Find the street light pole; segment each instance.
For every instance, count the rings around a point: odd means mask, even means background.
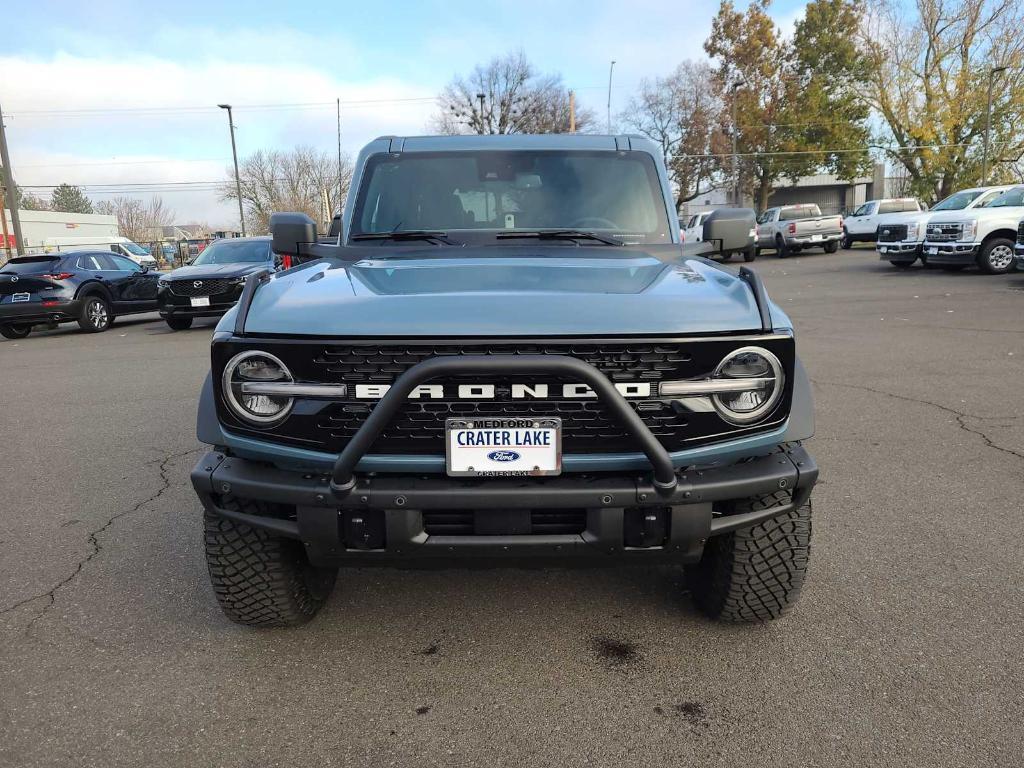
[[[996,73],[1007,70],[1008,66],[992,67],[988,74],[988,84],[986,118],[983,149],[983,158],[982,185],[987,185],[989,176],[988,169],[992,104],[994,77]]]
[[[16,253],[24,254],[25,243],[23,238],[16,191],[3,121],[2,109],[0,109],[0,163],[2,174],[0,181],[6,189],[6,196],[11,216],[12,224],[14,231]],[[3,210],[0,206],[0,216],[4,216]]]
[[[607,98],[607,133],[611,135],[611,96],[613,72],[616,61],[613,59],[610,63],[609,74]]]
[[[479,134],[485,135],[484,112],[485,93],[476,93],[476,97],[479,101]]]
[[[232,116],[232,107],[228,104],[219,104],[218,107],[226,110],[228,115],[236,183],[236,190],[240,219],[241,229],[243,237],[247,237],[242,198],[238,163],[234,127]]]

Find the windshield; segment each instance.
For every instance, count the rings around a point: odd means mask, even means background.
[[[421,230],[477,232],[491,236],[518,230],[571,229],[603,232],[645,242],[670,242],[669,219],[652,156],[642,152],[536,151],[465,152],[378,154],[369,159],[354,212],[352,235]]]
[[[955,210],[962,210],[975,200],[982,192],[981,190],[970,190],[956,193],[946,198],[937,204],[931,209],[932,211]]]
[[[149,252],[133,242],[124,242],[120,243],[121,247],[133,255],[150,255]]]
[[[59,257],[44,256],[40,257],[25,257],[12,260],[0,267],[0,273],[9,274],[38,274],[47,272],[59,259]]]
[[[236,263],[258,263],[270,260],[270,240],[258,241],[242,241],[218,240],[206,247],[202,252],[191,264],[196,265],[227,264]]]
[[[1024,206],[1024,187],[1018,187],[1007,191],[998,197],[987,206],[988,208],[1009,207],[1020,207]]]

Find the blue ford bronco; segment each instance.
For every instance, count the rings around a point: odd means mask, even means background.
[[[206,557],[215,594],[228,618],[256,627],[294,625],[309,620],[327,600],[341,566],[413,567],[623,565],[684,566],[694,604],[711,618],[759,622],[781,616],[794,604],[805,578],[811,533],[811,493],[818,467],[800,443],[813,433],[812,391],[795,350],[792,324],[748,267],[733,273],[706,256],[749,249],[755,233],[752,210],[718,210],[704,222],[703,242],[683,247],[665,169],[655,144],[637,136],[522,135],[377,138],[359,154],[346,208],[326,236],[304,214],[276,213],[271,222],[273,251],[303,262],[298,268],[249,275],[238,304],[223,317],[212,339],[212,367],[198,403],[198,438],[211,446],[190,476],[204,507]]]

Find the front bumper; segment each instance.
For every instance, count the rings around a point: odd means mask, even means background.
[[[878,252],[880,260],[895,261],[903,261],[914,260],[921,256],[921,241],[904,241],[902,242],[880,242],[876,244],[876,251]]]
[[[922,247],[922,254],[930,264],[947,265],[969,265],[974,264],[981,245],[980,243],[964,242],[941,242],[937,243],[925,241]]]
[[[158,292],[158,310],[161,317],[165,319],[172,318],[181,318],[214,317],[223,315],[236,304],[241,294],[242,287],[240,284],[236,289],[223,293],[209,296],[210,306],[195,307],[191,306],[191,297],[178,296],[165,287]]]
[[[801,446],[793,445],[764,456],[722,467],[677,472],[677,484],[669,495],[659,491],[650,478],[629,474],[582,474],[543,478],[505,479],[458,478],[416,475],[361,476],[350,493],[333,493],[330,475],[290,471],[212,451],[202,457],[191,473],[192,483],[207,512],[301,541],[315,565],[442,565],[467,562],[501,565],[517,560],[529,562],[612,564],[698,561],[708,537],[755,524],[806,503],[819,471],[813,459]],[[586,514],[582,531],[562,534],[501,532],[500,521],[513,510],[575,510]],[[435,510],[473,510],[477,526],[490,532],[467,535],[439,535],[428,533],[423,514]],[[629,546],[628,524],[643,512],[662,516],[665,534],[653,546]],[[781,491],[789,492],[788,500],[768,509],[729,515],[729,501]],[[351,533],[357,526],[379,525],[380,536],[369,549]],[[249,514],[245,499],[269,503],[274,516]]]

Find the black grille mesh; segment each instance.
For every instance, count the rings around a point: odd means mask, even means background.
[[[907,225],[901,224],[899,225],[885,225],[878,228],[877,240],[880,242],[900,242],[906,240],[907,236]]]
[[[1017,233],[1017,243],[1024,245],[1024,221],[1021,221],[1018,226]]]
[[[200,280],[170,280],[169,286],[172,293],[179,296],[188,297],[208,296],[228,292],[237,285],[234,280],[230,279],[213,278]]]
[[[927,240],[931,242],[950,242],[958,240],[961,234],[961,224],[930,224],[927,228]]]
[[[582,509],[536,509],[530,511],[530,535],[569,535],[582,533],[586,526],[586,511]],[[424,532],[430,535],[455,536],[465,536],[474,535],[477,531],[476,516],[491,514],[487,511],[445,510],[424,510],[423,515]]]

